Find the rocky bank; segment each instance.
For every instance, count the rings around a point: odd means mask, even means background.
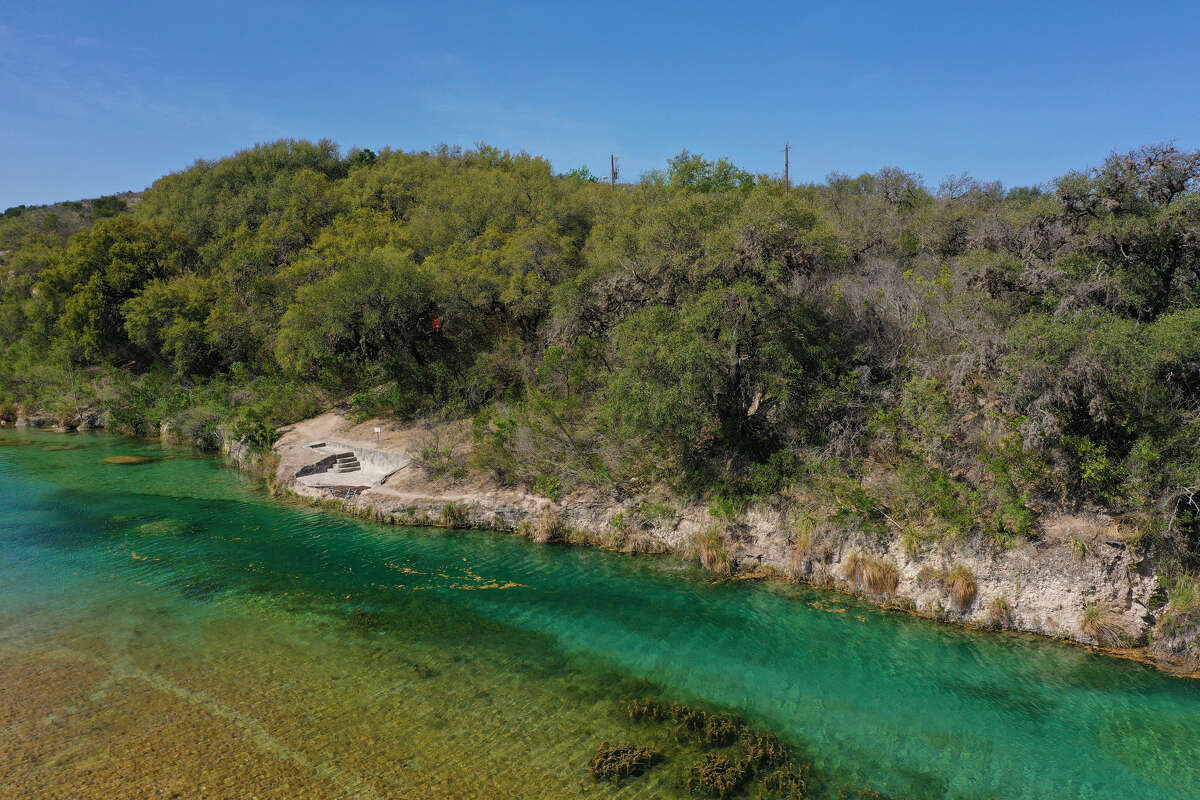
[[[475,477],[437,477],[422,454],[434,449],[470,448],[464,430],[447,427],[400,427],[379,419],[356,424],[337,411],[285,428],[275,447],[274,479],[278,488],[315,501],[335,501],[354,513],[396,523],[466,526],[519,532],[542,541],[560,540],[634,552],[673,552],[701,560],[713,570],[736,577],[781,575],[867,596],[877,602],[940,619],[978,626],[1024,631],[1093,645],[1136,648],[1146,644],[1156,620],[1153,599],[1158,585],[1153,566],[1134,552],[1117,522],[1103,515],[1051,515],[1040,520],[1041,537],[999,549],[977,538],[926,545],[913,553],[898,536],[882,538],[825,526],[806,531],[797,528],[793,501],[753,506],[733,520],[716,520],[703,505],[648,502],[649,497],[613,498],[591,491],[577,491],[554,500]],[[347,447],[398,452],[408,463],[375,485],[348,491],[304,484],[295,475],[316,458],[309,443],[333,439]],[[1157,652],[1169,661],[1188,647]],[[343,484],[352,482],[351,476],[339,476]]]

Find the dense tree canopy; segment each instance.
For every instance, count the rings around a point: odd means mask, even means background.
[[[1118,511],[1166,542],[1200,536],[1195,506],[1200,469],[1200,155],[1162,144],[1111,156],[1101,167],[1070,173],[1042,187],[1005,188],[960,174],[929,190],[920,177],[895,168],[785,190],[779,181],[685,151],[634,186],[601,184],[585,167],[555,176],[546,160],[490,148],[340,153],[331,142],[280,141],[165,176],[144,193],[38,209],[12,208],[0,220],[0,399],[69,416],[81,405],[103,406],[115,427],[135,428],[199,411],[233,422],[280,424],[344,401],[357,413],[474,417],[478,468],[531,485],[598,485],[619,493],[654,485],[719,497],[764,496],[796,482],[821,482],[867,525],[884,505],[949,530],[975,529],[992,536],[1033,535],[1032,512],[1065,505]],[[896,476],[892,498],[863,499],[872,469]]]

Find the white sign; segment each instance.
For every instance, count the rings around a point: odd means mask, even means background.
[[[381,433],[381,428],[379,427],[375,427],[373,431],[377,434]]]

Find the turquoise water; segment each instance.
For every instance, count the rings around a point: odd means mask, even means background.
[[[975,633],[875,610],[846,598],[790,586],[717,583],[677,561],[531,544],[511,536],[477,532],[439,532],[375,525],[270,499],[247,478],[212,459],[110,436],[0,431],[0,686],[10,698],[25,688],[43,705],[36,720],[22,703],[0,704],[0,728],[23,743],[0,753],[0,784],[27,786],[30,796],[68,796],[96,779],[117,795],[143,777],[118,774],[101,754],[83,771],[80,752],[102,753],[115,736],[134,752],[153,718],[157,751],[183,746],[195,725],[219,725],[265,769],[291,770],[263,780],[261,797],[292,780],[284,796],[312,795],[450,797],[676,796],[688,750],[669,751],[666,764],[617,788],[591,782],[585,763],[600,741],[654,739],[660,734],[623,718],[623,701],[642,694],[736,711],[753,724],[774,731],[836,782],[871,785],[899,798],[1200,798],[1200,682],[1172,678],[1135,663],[1032,637]],[[120,707],[126,725],[107,730],[95,723]],[[118,466],[104,457],[149,455],[150,463]]]

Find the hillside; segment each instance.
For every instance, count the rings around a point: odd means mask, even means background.
[[[433,436],[422,455],[431,473],[535,493],[554,501],[581,491],[652,507],[694,505],[709,512],[697,545],[725,570],[739,524],[768,507],[792,549],[874,541],[889,559],[969,546],[1004,554],[1052,538],[1062,517],[1098,519],[1125,561],[1153,577],[1148,602],[1161,640],[1195,656],[1200,551],[1200,153],[1152,145],[1034,187],[1009,188],[959,175],[932,189],[899,168],[794,187],[685,152],[635,185],[607,186],[582,169],[556,176],[545,160],[488,148],[340,153],[330,142],[283,141],[164,176],[122,212],[86,218],[70,236],[28,223],[30,211],[1,220],[0,417],[41,415],[58,425],[98,424],[127,433],[169,432],[201,448],[216,447],[224,431],[263,450],[277,428],[340,406],[354,420],[380,417],[460,430],[468,445],[453,449]],[[1113,597],[1079,610],[1084,639],[1117,644],[1139,633],[1106,621],[1132,610],[1131,601]],[[1066,544],[1086,559],[1099,544],[1068,534]]]

